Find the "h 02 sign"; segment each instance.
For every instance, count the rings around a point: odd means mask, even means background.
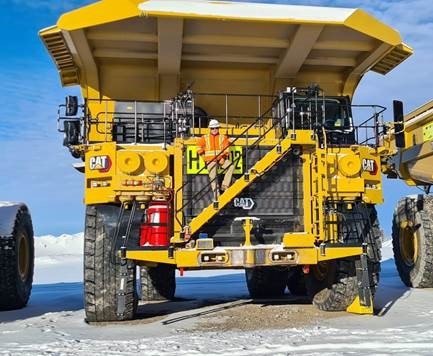
[[[208,170],[206,169],[204,161],[198,154],[198,146],[187,146],[186,151],[186,164],[187,162],[186,173],[189,174],[208,174]],[[242,146],[232,146],[229,148],[230,152],[230,156],[229,158],[235,166],[234,174],[243,174],[243,169]]]

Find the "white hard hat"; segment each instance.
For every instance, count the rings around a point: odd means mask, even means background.
[[[219,128],[220,126],[220,122],[219,124],[218,120],[214,119],[211,119],[209,123],[209,126],[207,127],[212,128]]]

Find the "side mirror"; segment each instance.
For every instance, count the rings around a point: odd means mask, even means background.
[[[404,120],[403,111],[403,103],[400,101],[394,100],[393,103],[394,125],[394,133],[395,137],[396,147],[400,148],[404,148],[405,146]]]
[[[66,102],[65,107],[66,107],[65,111],[65,115],[68,116],[76,116],[78,111],[78,97],[76,96],[68,96],[64,99],[66,99]]]
[[[69,147],[73,145],[76,145],[80,143],[80,121],[78,120],[65,120],[64,123],[64,136],[63,145],[67,147]]]

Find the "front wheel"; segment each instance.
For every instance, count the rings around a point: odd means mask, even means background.
[[[348,260],[334,260],[332,261],[322,262],[311,267],[308,275],[306,275],[306,285],[307,293],[316,307],[321,310],[328,311],[344,311],[353,301],[358,293],[356,271],[354,261]]]
[[[90,322],[129,320],[134,318],[137,307],[138,301],[136,290],[136,266],[132,261],[127,260],[127,266],[126,286],[124,286],[125,296],[125,312],[121,315],[117,315],[118,292],[120,281],[120,259],[113,255],[114,236],[118,214],[120,207],[113,205],[94,205],[92,206],[87,206],[86,211],[84,245],[84,281],[85,303],[86,320]]]
[[[433,287],[433,196],[420,195],[416,197],[406,197],[400,200],[394,212],[393,220],[392,235],[394,257],[395,263],[401,279],[406,286],[417,288],[429,288]]]
[[[354,258],[346,258],[330,261],[322,262],[310,268],[310,272],[306,277],[306,285],[307,293],[315,306],[324,311],[345,311],[352,303],[358,294],[358,284]],[[379,280],[381,254],[382,232],[379,227],[376,210],[374,206],[366,205],[357,206],[352,213],[344,212],[346,216],[345,221],[347,222],[346,231],[346,237],[347,241],[351,241],[356,235],[356,242],[367,243],[367,257],[370,288],[372,296],[374,296]]]

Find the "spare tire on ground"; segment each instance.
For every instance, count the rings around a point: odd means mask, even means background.
[[[10,310],[24,307],[28,302],[31,292],[33,279],[34,263],[34,243],[33,230],[31,218],[28,208],[24,204],[18,203],[0,203],[0,310]]]

